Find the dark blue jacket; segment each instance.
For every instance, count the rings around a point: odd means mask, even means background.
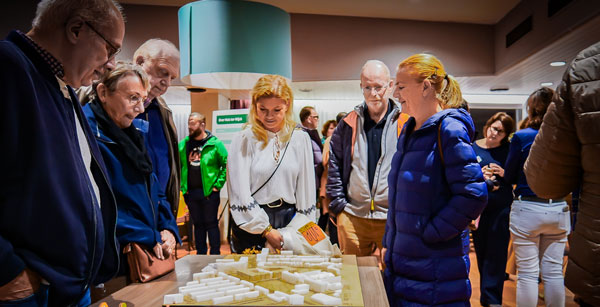
[[[160,231],[169,229],[180,243],[176,222],[170,210],[170,206],[164,194],[160,192],[158,180],[155,174],[146,175],[139,171],[130,163],[121,146],[104,134],[102,128],[98,124],[90,104],[86,105],[83,109],[92,131],[96,137],[101,152],[107,167],[109,176],[115,196],[118,210],[117,235],[119,243],[123,246],[131,242],[139,243],[150,249],[158,243],[162,243]],[[135,123],[141,122],[138,118]]]
[[[0,262],[0,286],[10,282],[27,266],[50,283],[49,305],[65,306],[78,302],[86,289],[95,284],[106,281],[114,276],[118,270],[118,248],[115,238],[116,206],[111,192],[102,157],[73,90],[68,86],[66,94],[71,100],[65,98],[57,80],[48,65],[34,49],[17,32],[11,32],[5,41],[0,41],[0,146]],[[94,195],[80,151],[75,126],[77,118],[87,137],[92,157],[91,170],[100,193],[100,207]]]
[[[509,184],[516,184],[516,187],[514,191],[514,196],[537,196],[530,188],[527,182],[523,167],[528,156],[532,145],[538,133],[538,129],[529,128],[525,128],[514,133],[511,141],[510,148],[505,167],[505,178]]]
[[[471,290],[469,279],[468,233],[465,229],[483,210],[487,201],[487,190],[481,170],[471,145],[474,135],[474,125],[469,114],[461,109],[449,109],[437,113],[431,117],[416,132],[414,118],[409,119],[398,141],[397,151],[392,162],[392,169],[389,175],[389,209],[383,245],[388,250],[385,256],[385,283],[391,306],[418,306],[423,305],[468,306]],[[438,132],[440,137],[443,155],[442,164],[438,146]]]

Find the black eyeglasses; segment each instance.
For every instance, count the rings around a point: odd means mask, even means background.
[[[497,134],[504,133],[504,130],[496,128],[497,127],[490,126],[489,128],[493,131],[497,133]]]
[[[98,31],[87,21],[83,22],[94,32],[101,38],[104,40],[107,46],[107,50],[108,60],[110,60],[116,56],[121,50],[122,49],[116,47],[109,41]]]

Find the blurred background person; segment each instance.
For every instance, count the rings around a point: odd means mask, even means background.
[[[511,184],[517,184],[514,192],[515,198],[513,202],[510,214],[510,228],[516,260],[517,270],[517,289],[516,302],[518,306],[536,306],[538,299],[538,279],[540,275],[544,284],[544,300],[547,306],[565,306],[565,294],[563,272],[563,260],[565,247],[570,228],[570,218],[569,207],[564,199],[544,199],[537,196],[529,187],[523,167],[551,100],[554,93],[552,89],[543,87],[533,92],[527,100],[527,109],[528,113],[527,128],[515,132],[511,141],[509,154],[506,163],[504,178]]]
[[[83,109],[93,133],[96,137],[104,160],[107,166],[109,178],[117,204],[118,216],[116,231],[117,238],[122,248],[129,243],[137,243],[154,253],[157,258],[164,259],[170,256],[175,257],[176,242],[179,241],[177,225],[164,195],[160,191],[156,176],[152,171],[152,164],[144,144],[144,129],[147,125],[134,118],[144,110],[143,103],[148,91],[148,78],[140,66],[119,62],[113,70],[106,73],[96,86],[95,91],[96,98],[86,105]],[[121,254],[120,275],[129,275],[129,267],[126,255]]]
[[[218,210],[220,202],[220,191],[224,185],[226,180],[227,151],[223,143],[206,128],[206,120],[203,114],[194,112],[189,115],[188,124],[189,136],[185,137],[179,144],[179,155],[182,162],[181,181],[181,189],[186,204],[189,210],[194,228],[194,236],[197,254],[204,255],[208,252],[206,243],[207,235],[210,246],[210,255],[220,255],[220,233],[218,221]]]
[[[326,188],[328,173],[328,168],[330,149],[330,142],[333,131],[337,125],[338,121],[334,120],[328,120],[323,126],[322,133],[324,138],[323,143],[323,166],[324,170],[321,179],[321,188],[319,192],[319,202],[322,209],[322,215],[325,220],[326,225],[320,227],[325,231],[327,227],[331,243],[336,244],[338,243],[337,232],[337,227],[330,217],[329,212],[329,204],[331,200],[327,197]],[[319,222],[321,222],[320,218]]]
[[[252,102],[248,119],[248,126],[235,136],[231,144],[227,170],[227,184],[230,202],[230,211],[232,216],[231,243],[232,254],[254,249],[259,250],[268,245],[274,249],[280,249],[283,245],[283,238],[277,229],[287,226],[295,214],[302,214],[312,221],[316,221],[316,208],[315,179],[311,141],[307,133],[300,129],[295,129],[296,125],[292,118],[293,96],[292,91],[285,78],[277,75],[265,75],[258,80],[252,91]]]
[[[321,140],[323,144],[325,143],[326,139],[330,137],[335,129],[337,125],[337,121],[335,120],[330,120],[326,121],[322,128],[321,134],[322,132],[322,138]]]
[[[410,116],[401,133],[389,176],[389,208],[385,235],[383,240],[385,265],[384,281],[391,306],[422,305],[468,305],[471,293],[469,278],[469,237],[467,227],[483,210],[487,201],[487,191],[482,172],[471,144],[474,140],[475,126],[466,110],[459,108],[463,101],[458,81],[446,73],[443,65],[435,56],[427,54],[416,54],[402,61],[398,66],[395,82],[394,95],[402,105],[402,112]]]
[[[513,200],[512,187],[504,178],[504,167],[509,150],[509,137],[515,128],[513,118],[504,112],[498,112],[488,119],[483,129],[483,138],[473,143],[473,148],[485,178],[488,185],[488,203],[481,215],[477,225],[477,229],[472,232],[478,267],[480,275],[480,302],[482,306],[500,306],[502,302],[502,297],[504,282],[506,278],[506,269],[508,245],[510,239],[509,220],[510,206]]]
[[[319,195],[321,179],[323,173],[322,154],[323,145],[319,137],[319,133],[317,129],[318,125],[319,116],[314,107],[306,106],[300,110],[299,116],[301,123],[297,126],[302,128],[307,133],[311,139],[313,154],[313,159],[315,174],[315,195]],[[319,213],[318,224],[324,232],[327,223],[327,219],[323,212],[323,208],[319,206]]]

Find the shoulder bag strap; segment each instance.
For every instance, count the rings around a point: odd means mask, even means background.
[[[291,134],[288,142],[286,146],[282,155],[281,159],[274,170],[266,181],[256,190],[250,195],[253,196],[265,186],[275,174],[283,160],[287,151],[288,147],[291,142],[291,139],[293,135],[294,129]],[[219,216],[218,220],[220,220],[222,216],[227,209],[229,205],[229,200],[228,198],[227,202]]]
[[[266,181],[256,190],[250,195],[253,196],[265,186],[270,180],[274,175],[283,161],[284,158],[287,151],[288,147],[291,142],[292,137],[295,129],[293,129],[291,135],[290,133],[290,138],[286,146],[282,155],[281,159],[274,170]]]
[[[438,124],[437,143],[440,156],[442,164],[442,167],[445,167],[445,165],[443,153],[441,141],[441,128],[442,122],[441,120],[439,124]]]

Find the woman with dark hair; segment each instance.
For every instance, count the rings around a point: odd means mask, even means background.
[[[565,306],[565,298],[564,279],[562,268],[565,246],[570,228],[570,217],[569,208],[564,199],[546,199],[540,198],[529,188],[523,167],[547,109],[551,101],[554,91],[544,87],[533,92],[527,100],[528,114],[527,128],[516,132],[511,141],[510,149],[506,164],[504,178],[511,184],[516,184],[515,195],[510,214],[510,228],[516,257],[517,273],[517,293],[516,300],[517,306],[536,306],[538,298],[538,281],[541,267],[541,274],[544,285],[545,302],[547,306]]]
[[[324,144],[327,138],[331,136],[337,125],[337,121],[335,120],[329,120],[324,123],[321,133],[322,131],[322,143]]]
[[[483,129],[483,137],[472,144],[473,148],[477,156],[477,160],[482,168],[488,187],[488,203],[480,217],[477,229],[472,232],[478,267],[480,274],[480,302],[482,306],[501,305],[507,258],[507,253],[510,236],[509,227],[509,218],[510,208],[513,198],[511,185],[504,180],[504,167],[509,151],[509,135],[514,131],[514,121],[506,112],[498,112],[488,119]]]

